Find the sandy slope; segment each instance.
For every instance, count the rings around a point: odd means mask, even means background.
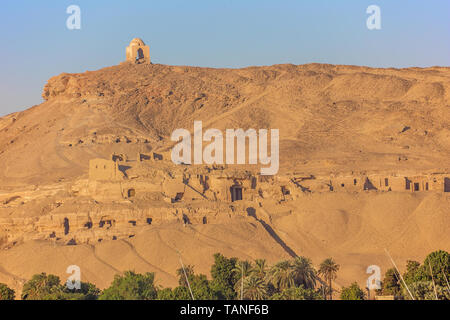
[[[290,249],[298,255],[310,257],[316,266],[324,259],[331,256],[341,265],[337,285],[347,285],[356,279],[362,286],[367,279],[366,268],[371,265],[379,265],[383,273],[392,266],[384,250],[387,249],[403,270],[407,260],[422,261],[427,254],[437,249],[450,250],[450,236],[447,229],[450,224],[450,196],[435,194],[428,195],[387,193],[383,194],[343,194],[311,195],[290,203],[279,212],[271,212],[274,231]],[[157,272],[158,284],[166,286],[176,285],[175,270],[180,267],[178,250],[184,263],[194,265],[198,272],[209,274],[213,254],[218,251],[226,255],[251,260],[263,257],[270,263],[290,258],[289,253],[265,231],[259,222],[249,222],[183,226],[179,224],[160,226],[150,226],[134,237],[126,240],[108,241],[93,245],[55,246],[48,242],[40,241],[28,242],[0,252],[0,280],[20,289],[22,279],[28,279],[37,272],[43,271],[59,275],[62,279],[66,279],[65,269],[72,263],[81,267],[83,280],[94,282],[101,288],[108,286],[115,274],[128,270]]]
[[[179,224],[163,226],[150,226],[135,237],[127,240],[110,241],[94,245],[56,246],[48,242],[42,241],[27,242],[9,250],[0,252],[0,282],[6,282],[19,290],[24,279],[28,279],[37,272],[53,273],[65,279],[69,276],[65,273],[67,266],[74,264],[81,268],[82,280],[94,283],[101,288],[108,287],[115,274],[128,270],[134,270],[138,272],[156,272],[158,285],[177,286],[176,269],[180,268],[180,254],[185,265],[194,265],[197,272],[209,274],[210,267],[213,262],[213,253],[220,252],[227,256],[234,256],[251,260],[264,257],[271,263],[289,257],[258,223],[246,222],[238,222],[221,225],[196,225],[184,227]]]

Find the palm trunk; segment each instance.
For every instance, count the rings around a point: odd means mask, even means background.
[[[329,280],[330,295],[330,300],[332,300],[332,283],[331,276]]]

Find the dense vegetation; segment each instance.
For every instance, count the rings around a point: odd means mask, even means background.
[[[174,288],[164,288],[156,285],[154,273],[138,274],[130,270],[116,276],[110,286],[102,291],[92,284],[82,282],[79,290],[69,290],[56,275],[37,274],[24,284],[21,298],[25,300],[188,300],[242,299],[247,300],[315,300],[332,299],[333,295],[332,281],[336,278],[340,266],[331,258],[325,259],[316,271],[310,259],[301,256],[291,260],[282,261],[270,266],[262,258],[252,262],[229,258],[217,253],[214,257],[214,263],[211,267],[211,280],[202,274],[196,274],[193,266],[189,265],[177,270],[178,286]],[[422,264],[415,261],[408,261],[406,271],[401,277],[394,268],[387,271],[378,294],[385,295],[393,295],[401,299],[413,299],[422,300],[443,299],[450,300],[450,286],[448,282],[450,275],[450,255],[444,251],[437,251],[428,255]],[[365,294],[355,281],[348,287],[341,288],[339,292],[341,300],[365,300]],[[11,300],[15,298],[15,291],[0,283],[0,300]]]
[[[7,286],[4,284],[0,283],[0,300],[14,300],[15,296],[15,292]]]
[[[392,295],[402,299],[427,300],[450,300],[450,253],[440,250],[431,253],[427,256],[422,264],[416,261],[407,261],[406,271],[401,275],[393,268],[386,270],[384,281],[382,283],[382,288],[379,293],[385,295]]]

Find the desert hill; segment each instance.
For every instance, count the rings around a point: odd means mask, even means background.
[[[208,273],[214,251],[249,260],[262,257],[274,262],[296,254],[308,256],[316,264],[330,255],[343,266],[336,283],[344,286],[357,279],[364,286],[366,268],[373,264],[381,265],[382,271],[391,266],[384,253],[386,247],[402,267],[407,258],[421,260],[429,251],[439,249],[450,250],[450,198],[441,185],[450,172],[450,68],[375,69],[363,67],[314,64],[223,69],[124,63],[120,65],[80,74],[61,74],[50,79],[43,91],[44,104],[0,118],[0,160],[3,165],[0,171],[0,244],[5,247],[0,252],[0,281],[19,289],[23,280],[38,272],[51,272],[66,278],[65,270],[70,263],[79,265],[85,278],[103,288],[109,284],[115,273],[130,269],[138,271],[155,271],[161,284],[176,285],[175,271],[179,266],[177,249],[186,262],[196,266],[196,271]],[[144,168],[138,167],[136,155],[169,150],[172,145],[170,134],[177,128],[193,129],[193,120],[203,120],[203,128],[255,128],[280,129],[280,177],[287,182],[271,182],[247,199],[230,204],[224,199],[212,201],[206,189],[201,193],[209,200],[193,198],[177,204],[162,201],[175,189],[165,185],[177,171],[169,162],[164,165],[153,163]],[[129,161],[120,164],[129,168],[124,184],[134,183],[132,176],[142,185],[161,180],[162,191],[148,188],[146,197],[132,199],[130,194],[123,200],[100,198],[90,193],[89,159],[110,159],[112,154],[128,155]],[[429,192],[402,192],[380,188],[364,192],[358,180],[371,174],[402,179],[408,177],[439,186]],[[345,185],[334,181],[334,188],[327,189],[327,181],[335,178],[355,182],[355,188],[339,193],[335,186]],[[321,187],[309,186],[304,176],[323,177]],[[238,177],[235,168],[220,172],[230,179]],[[97,230],[97,219],[100,225],[112,220],[110,231]],[[282,184],[291,190],[289,200],[278,190]],[[185,214],[193,223],[182,225]],[[201,211],[208,223],[196,217]],[[66,245],[68,239],[75,239],[76,245]]]
[[[39,184],[43,182],[58,182],[60,178],[74,178],[86,172],[88,158],[109,155],[112,150],[136,151],[140,148],[156,148],[168,141],[172,131],[177,128],[192,129],[194,120],[202,120],[205,128],[280,128],[280,168],[285,172],[308,168],[327,171],[381,170],[418,169],[423,170],[449,167],[450,133],[448,118],[450,103],[450,68],[373,69],[361,67],[312,64],[299,66],[285,65],[239,69],[216,69],[154,65],[121,65],[81,74],[62,74],[50,79],[44,89],[43,96],[46,101],[40,105],[2,118],[0,124],[0,158],[4,166],[0,177],[5,184]]]

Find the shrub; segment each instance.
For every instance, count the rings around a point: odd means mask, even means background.
[[[6,284],[0,283],[0,300],[14,300],[15,296],[15,291],[9,288]]]
[[[104,290],[98,299],[105,300],[152,300],[157,298],[157,291],[154,284],[154,273],[137,274],[132,271],[126,271],[123,276],[119,275],[116,275],[110,287]]]
[[[365,297],[363,290],[358,286],[359,285],[355,282],[348,287],[344,287],[341,292],[340,296],[341,300],[364,300],[364,295]]]

